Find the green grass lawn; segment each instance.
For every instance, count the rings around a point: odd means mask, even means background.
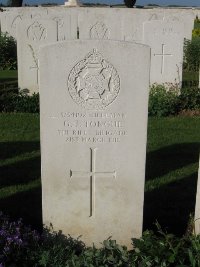
[[[0,89],[13,88],[18,87],[18,77],[17,70],[3,70],[5,71],[0,71]]]
[[[196,117],[191,118],[187,117],[178,117],[174,118],[150,118],[148,128],[148,142],[146,172],[146,182],[144,208],[144,230],[154,227],[153,223],[157,220],[165,230],[166,227],[170,232],[178,234],[184,233],[189,218],[189,214],[194,212],[196,188],[199,155],[200,133],[200,118]],[[40,228],[42,224],[40,169],[40,153],[39,130],[39,115],[35,114],[0,114],[0,210],[8,214],[14,219],[22,217],[26,223],[32,224],[35,228]]]

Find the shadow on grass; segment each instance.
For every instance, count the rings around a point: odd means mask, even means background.
[[[7,186],[17,185],[21,184],[25,184],[37,179],[41,177],[40,164],[40,157],[38,156],[27,160],[20,160],[13,164],[7,165],[0,167],[0,188]]]
[[[41,173],[40,168],[41,165],[40,160],[40,156],[38,156],[40,148],[39,142],[7,142],[3,143],[0,143],[0,152],[1,150],[0,159],[2,160],[11,159],[15,156],[13,164],[6,164],[0,167],[0,188],[7,186],[22,184],[32,181],[41,177]],[[23,159],[23,154],[27,153],[25,159]]]
[[[199,161],[199,153],[200,143],[180,143],[182,144],[177,144],[165,147],[155,151],[147,153],[146,164],[146,181],[151,180],[155,179],[154,178],[162,176],[170,172],[188,165]]]
[[[11,159],[14,157],[12,164],[6,164],[0,167],[0,188],[18,185],[25,185],[23,190],[26,190],[26,186],[32,181],[38,180],[41,176],[41,162],[39,154],[40,146],[39,142],[7,142],[5,143],[0,143],[0,158],[2,161],[7,159]],[[16,220],[21,217],[26,224],[29,224],[38,229],[41,229],[42,225],[42,210],[41,187],[40,186],[21,192],[12,194],[12,187],[9,189],[11,194],[8,196],[0,199],[0,210],[5,214],[9,215],[12,220]],[[23,154],[27,153],[25,158],[23,158]]]
[[[144,205],[144,217],[143,230],[150,229],[156,229],[154,224],[157,220],[161,227],[169,232],[179,235],[184,234],[188,225],[190,214],[193,214],[195,209],[196,192],[198,172],[196,171],[190,175],[177,180],[154,190],[145,192]],[[156,151],[150,152],[147,154],[146,173],[146,181],[153,180],[158,177],[161,177],[180,168],[186,167],[191,164],[199,162],[199,143],[181,143],[162,148]]]
[[[34,228],[40,230],[42,229],[42,206],[41,191],[41,187],[40,187],[24,192],[18,193],[12,196],[8,197],[4,199],[0,199],[0,210],[5,214],[10,216],[11,220],[18,220],[19,218],[23,218],[23,222],[28,225],[30,225]]]
[[[185,233],[188,225],[190,214],[194,213],[195,207],[196,194],[197,178],[198,175],[197,172],[180,180],[172,183],[150,192],[145,192],[144,209],[144,217],[143,230],[150,229],[156,229],[154,225],[157,219],[163,230],[167,230],[167,232],[173,233],[179,236]]]
[[[189,214],[194,211],[196,191],[197,173],[193,174],[182,179],[161,187],[158,189],[145,193],[144,210],[144,222],[143,229],[154,229],[153,223],[157,220],[161,224],[162,228],[179,236],[185,232],[189,218]],[[183,144],[178,144],[163,148],[159,150],[147,153],[147,178],[150,180],[164,175],[172,171],[188,165],[192,163],[198,162],[199,152],[199,143],[187,143]],[[0,200],[0,209],[6,214],[10,215],[13,220],[22,217],[25,223],[30,224],[37,229],[41,229],[42,223],[42,212],[41,187],[29,191],[18,193]],[[40,157],[33,154],[33,158],[25,160],[20,159],[13,164],[0,167],[0,187],[12,185],[27,183],[40,177]],[[39,142],[15,142],[11,143],[0,143],[1,159],[6,159],[15,156],[19,156],[25,153],[31,153],[39,150]]]
[[[16,156],[20,156],[20,155],[28,152],[32,152],[35,151],[40,150],[40,142],[38,141],[34,141],[36,142],[0,142],[0,159],[3,160],[9,158],[15,157]]]

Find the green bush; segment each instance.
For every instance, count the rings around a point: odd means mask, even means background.
[[[185,40],[184,45],[184,69],[186,69],[189,71],[199,71],[200,61],[200,37],[198,36],[199,32],[198,28],[197,30],[194,30],[193,35],[196,35],[191,39],[193,40]]]
[[[23,224],[21,219],[15,222],[11,222],[7,216],[4,216],[0,211],[0,267],[190,267],[200,267],[200,235],[192,234],[194,227],[193,222],[189,225],[187,233],[182,237],[177,237],[171,234],[165,233],[160,227],[158,223],[156,225],[158,230],[156,234],[152,231],[145,231],[140,239],[132,238],[132,250],[128,250],[125,246],[118,245],[115,240],[108,239],[103,242],[101,248],[91,247],[86,247],[84,243],[78,239],[74,239],[69,236],[65,236],[60,232],[53,232],[52,229],[44,229],[42,234]]]
[[[0,93],[0,112],[13,112],[32,113],[38,113],[39,111],[39,93],[34,93],[33,95],[29,95],[26,93],[22,92],[18,92],[18,89],[14,88],[13,88],[9,90],[1,90]]]
[[[16,42],[14,38],[7,35],[9,34],[5,33],[0,33],[0,70],[13,70],[17,69],[17,49]]]
[[[187,88],[183,88],[179,91],[176,87],[167,87],[164,85],[155,84],[150,88],[149,101],[149,116],[156,116],[160,117],[164,116],[177,115],[177,114],[187,110],[188,111],[194,111],[192,110],[200,111],[200,88],[192,88],[194,87]]]
[[[181,90],[181,94],[179,96],[179,109],[182,110],[200,110],[200,88],[194,88],[190,87],[192,88],[182,88]]]
[[[149,103],[149,116],[159,116],[157,117],[165,116],[174,115],[178,113],[179,109],[179,102],[177,89],[171,88],[167,89],[164,85],[155,84],[150,88]]]

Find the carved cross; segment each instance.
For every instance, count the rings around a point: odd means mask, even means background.
[[[95,213],[95,181],[97,177],[105,178],[107,177],[116,178],[116,171],[108,172],[97,172],[96,169],[96,152],[97,148],[90,148],[90,171],[74,171],[70,170],[70,178],[90,178],[90,217],[94,217]]]
[[[165,54],[165,44],[162,44],[162,53],[160,54],[154,54],[154,56],[161,56],[162,57],[161,68],[161,74],[163,74],[164,73],[165,59],[166,56],[172,56],[172,54]]]
[[[34,63],[36,63],[35,66],[31,66],[30,69],[36,69],[36,76],[37,84],[38,86],[39,78],[39,65],[38,60]]]

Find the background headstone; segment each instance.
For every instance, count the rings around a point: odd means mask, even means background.
[[[39,62],[38,57],[39,47],[42,45],[57,41],[57,23],[52,20],[22,20],[24,21],[18,24],[17,35],[17,48],[18,70],[18,85],[20,89],[28,89],[31,94],[39,91]]]
[[[85,8],[83,9],[79,9],[78,16],[79,40],[80,39],[97,39],[104,40],[108,39],[117,40],[123,40],[122,25],[120,13],[120,9],[102,8]]]
[[[184,38],[191,40],[192,36],[192,31],[194,26],[195,12],[192,10],[188,9],[182,9],[178,10],[174,9],[165,9],[165,15],[164,20],[167,22],[179,22],[184,24],[183,35],[184,33]]]
[[[141,236],[142,232],[143,205],[145,166],[149,82],[150,48],[146,46],[122,41],[76,40],[43,47],[40,52],[40,100],[41,132],[42,178],[43,212],[43,221],[47,226],[51,222],[55,230],[62,230],[64,234],[69,234],[74,237],[82,236],[81,239],[88,245],[94,244],[99,246],[101,242],[110,236],[122,244],[131,247],[131,238]]]
[[[151,84],[156,83],[171,83],[180,85],[182,80],[182,71],[183,53],[184,35],[183,30],[184,24],[177,22],[155,21],[152,21],[144,23],[144,43],[151,47],[151,59],[150,82]]]

